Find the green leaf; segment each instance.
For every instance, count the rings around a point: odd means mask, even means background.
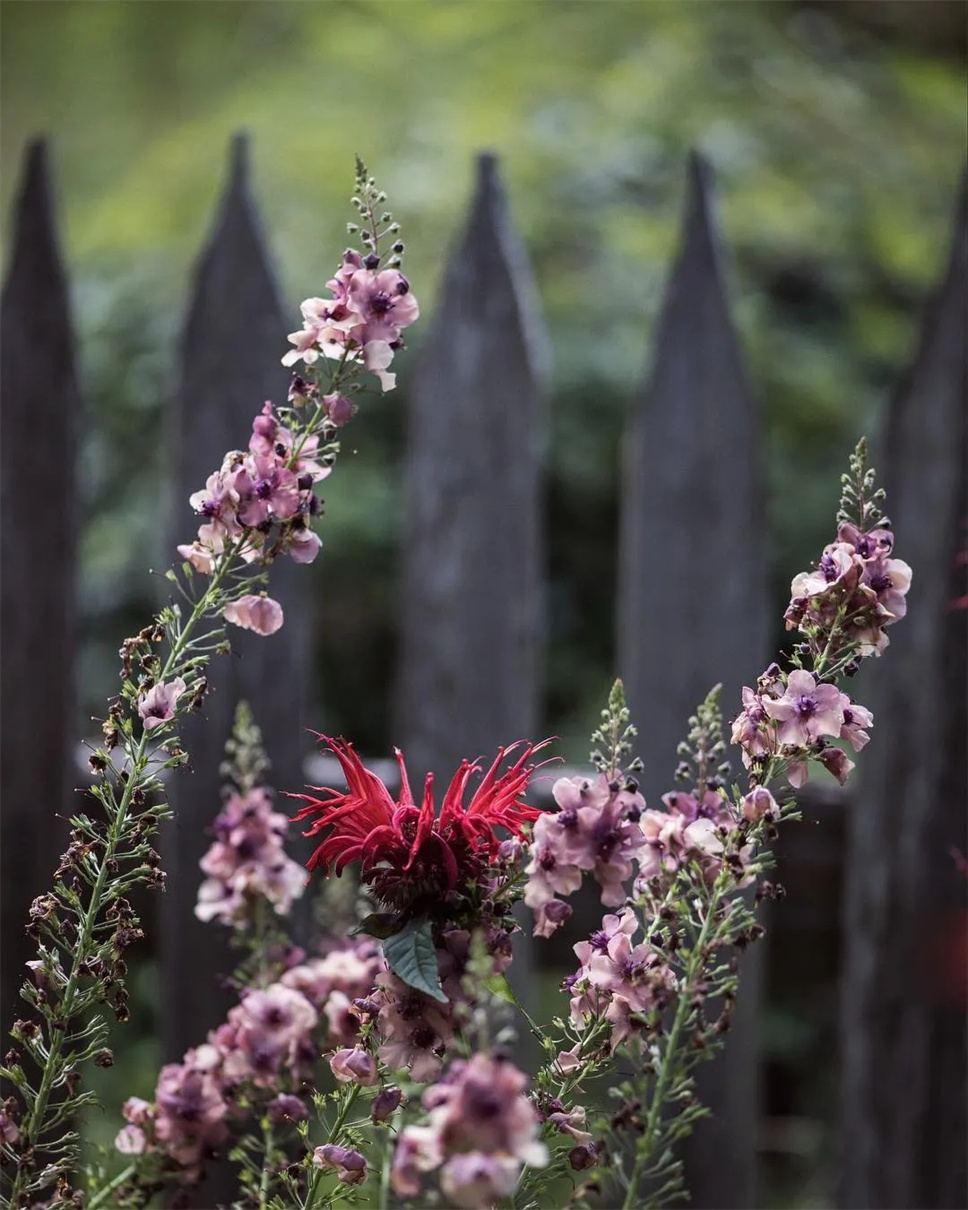
[[[447,998],[441,988],[435,949],[429,920],[413,920],[396,934],[383,941],[383,952],[389,967],[405,983],[441,1002],[446,1002]]]
[[[399,916],[391,913],[370,913],[352,931],[352,935],[363,934],[382,940],[386,939],[394,935],[394,931],[399,921]]]
[[[517,1004],[516,998],[504,974],[488,976],[484,981],[485,988],[491,995],[503,1001],[513,1005]]]

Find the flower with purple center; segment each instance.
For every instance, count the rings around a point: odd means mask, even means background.
[[[143,721],[145,731],[149,731],[173,719],[175,715],[178,698],[186,691],[186,683],[180,676],[169,682],[160,682],[138,698],[138,712]]]
[[[844,710],[849,704],[849,698],[831,684],[818,683],[810,673],[804,670],[795,670],[789,674],[784,694],[776,699],[766,699],[763,703],[766,713],[778,723],[778,741],[793,747],[803,747],[814,743],[822,736],[838,736],[844,723]]]

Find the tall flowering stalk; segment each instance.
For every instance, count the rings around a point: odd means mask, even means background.
[[[351,226],[364,251],[348,251],[329,286],[333,297],[303,303],[305,324],[285,362],[303,361],[283,407],[267,403],[254,419],[247,449],[231,451],[190,502],[202,519],[195,541],[177,548],[184,562],[167,573],[175,595],[147,627],[121,644],[121,688],[103,723],[103,743],[90,754],[96,812],[73,815],[71,841],[55,872],[53,889],[33,902],[27,929],[39,947],[22,994],[32,1011],[11,1030],[17,1046],[7,1053],[0,1075],[16,1089],[0,1111],[3,1180],[12,1206],[21,1206],[55,1187],[61,1201],[73,1197],[68,1177],[78,1158],[78,1138],[68,1124],[94,1096],[78,1088],[85,1063],[111,1064],[105,1006],[121,1021],[127,1018],[124,951],[143,935],[127,895],[135,886],[163,887],[164,877],[151,842],[157,826],[170,814],[164,798],[164,775],[189,761],[177,735],[178,718],[204,704],[208,660],[231,649],[226,622],[268,636],[283,624],[282,608],[264,592],[274,560],[287,554],[300,564],[313,561],[321,544],[311,525],[321,508],[314,487],[331,473],[339,451],[338,429],[351,419],[367,373],[375,374],[383,391],[395,385],[387,368],[419,310],[399,266],[403,246],[383,195],[358,161],[354,204],[362,221]]]
[[[630,1056],[635,1076],[611,1088],[614,1112],[595,1121],[596,1141],[570,1149],[567,1162],[575,1169],[589,1169],[589,1188],[614,1187],[624,1209],[662,1206],[687,1194],[674,1147],[706,1112],[696,1097],[691,1070],[721,1047],[738,989],[738,954],[762,934],[754,905],[780,891],[761,876],[773,863],[768,847],[780,822],[799,817],[785,784],[798,788],[817,764],[844,783],[854,765],[839,742],[859,751],[867,742],[873,716],[838,687],[839,678],[853,676],[863,658],[882,653],[889,641],[884,629],[904,616],[911,569],[892,555],[893,539],[861,441],[844,478],[836,541],[828,545],[814,570],[795,577],[786,621],[801,636],[784,667],[774,662],[743,695],[743,709],[733,721],[731,740],[740,747],[747,784],[730,780],[717,686],[692,717],[676,775],[686,788],[664,795],[665,810],[648,809],[622,765],[633,738],[620,684],[616,685],[597,738],[606,749],[592,753],[599,777],[555,784],[554,795],[562,810],[536,824],[525,900],[537,909],[536,933],[548,934],[568,912],[558,896],[575,890],[582,870],[590,870],[602,887],[602,903],[622,910],[604,917],[601,928],[574,947],[581,966],[566,982],[571,1015],[544,1042],[549,1057],[537,1076],[538,1100],[550,1122],[558,1120],[581,1090],[591,1091],[622,1053]],[[634,861],[638,869],[629,898],[621,890]]]

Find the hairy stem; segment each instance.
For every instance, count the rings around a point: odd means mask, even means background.
[[[680,1037],[687,1021],[690,1004],[690,989],[705,963],[705,951],[713,918],[722,894],[722,875],[714,885],[700,932],[687,964],[672,1025],[666,1037],[658,1074],[650,1103],[643,1136],[637,1148],[636,1159],[621,1210],[632,1210],[636,1205],[637,1186],[646,1166],[653,1156],[659,1141],[659,1129],[662,1110],[679,1058]]]
[[[39,1088],[22,1130],[25,1141],[36,1141],[45,1118],[55,1079],[60,1075],[59,1061],[68,1024],[75,1014],[75,1002],[79,989],[82,966],[87,960],[113,862],[124,831],[134,792],[139,788],[147,766],[147,756],[151,733],[145,729],[131,756],[131,770],[115,813],[109,824],[104,851],[81,924],[68,979],[59,1008],[60,1016],[58,1024],[52,1026],[53,1036],[47,1052]],[[192,632],[208,612],[233,561],[231,553],[217,569],[211,582],[173,643],[158,681],[166,680],[178,665],[188,645]],[[10,1200],[14,1210],[21,1205],[27,1173],[26,1165],[20,1164],[14,1179]]]

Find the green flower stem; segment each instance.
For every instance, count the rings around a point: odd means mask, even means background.
[[[647,1162],[651,1159],[658,1140],[658,1129],[664,1101],[677,1063],[680,1038],[688,1016],[690,1001],[690,988],[703,967],[705,960],[705,951],[712,921],[722,895],[723,876],[719,875],[714,886],[698,938],[690,954],[673,1022],[665,1042],[658,1077],[654,1087],[642,1140],[639,1145],[622,1210],[632,1210],[636,1205],[637,1185]]]
[[[53,1028],[53,1035],[46,1057],[40,1085],[29,1114],[22,1127],[22,1133],[29,1142],[36,1143],[44,1121],[68,1024],[75,1014],[80,982],[80,968],[88,958],[109,877],[109,870],[121,840],[134,793],[139,787],[147,765],[147,754],[152,732],[144,731],[131,756],[131,772],[124,786],[120,802],[110,823],[99,870],[81,920],[77,944],[74,949],[71,970],[59,1008],[63,1028]],[[208,587],[174,641],[163,669],[157,679],[161,683],[171,676],[188,646],[192,631],[208,612],[233,561],[235,552],[231,551],[218,567]],[[13,1184],[9,1205],[15,1210],[22,1204],[26,1174],[25,1165],[19,1165]]]
[[[132,1164],[125,1168],[108,1183],[94,1193],[86,1203],[87,1210],[97,1210],[101,1206],[105,1204],[105,1200],[136,1173],[136,1167]]]
[[[263,1139],[264,1153],[259,1192],[259,1210],[267,1210],[269,1202],[270,1178],[270,1159],[274,1143],[273,1125],[268,1115],[263,1120]]]
[[[335,1121],[330,1131],[327,1145],[337,1144],[341,1132],[352,1107],[361,1091],[360,1084],[353,1083],[348,1092],[339,1110]],[[310,1177],[306,1198],[301,1205],[300,1210],[311,1210],[315,1204],[316,1190],[323,1170],[314,1165],[314,1169]]]

